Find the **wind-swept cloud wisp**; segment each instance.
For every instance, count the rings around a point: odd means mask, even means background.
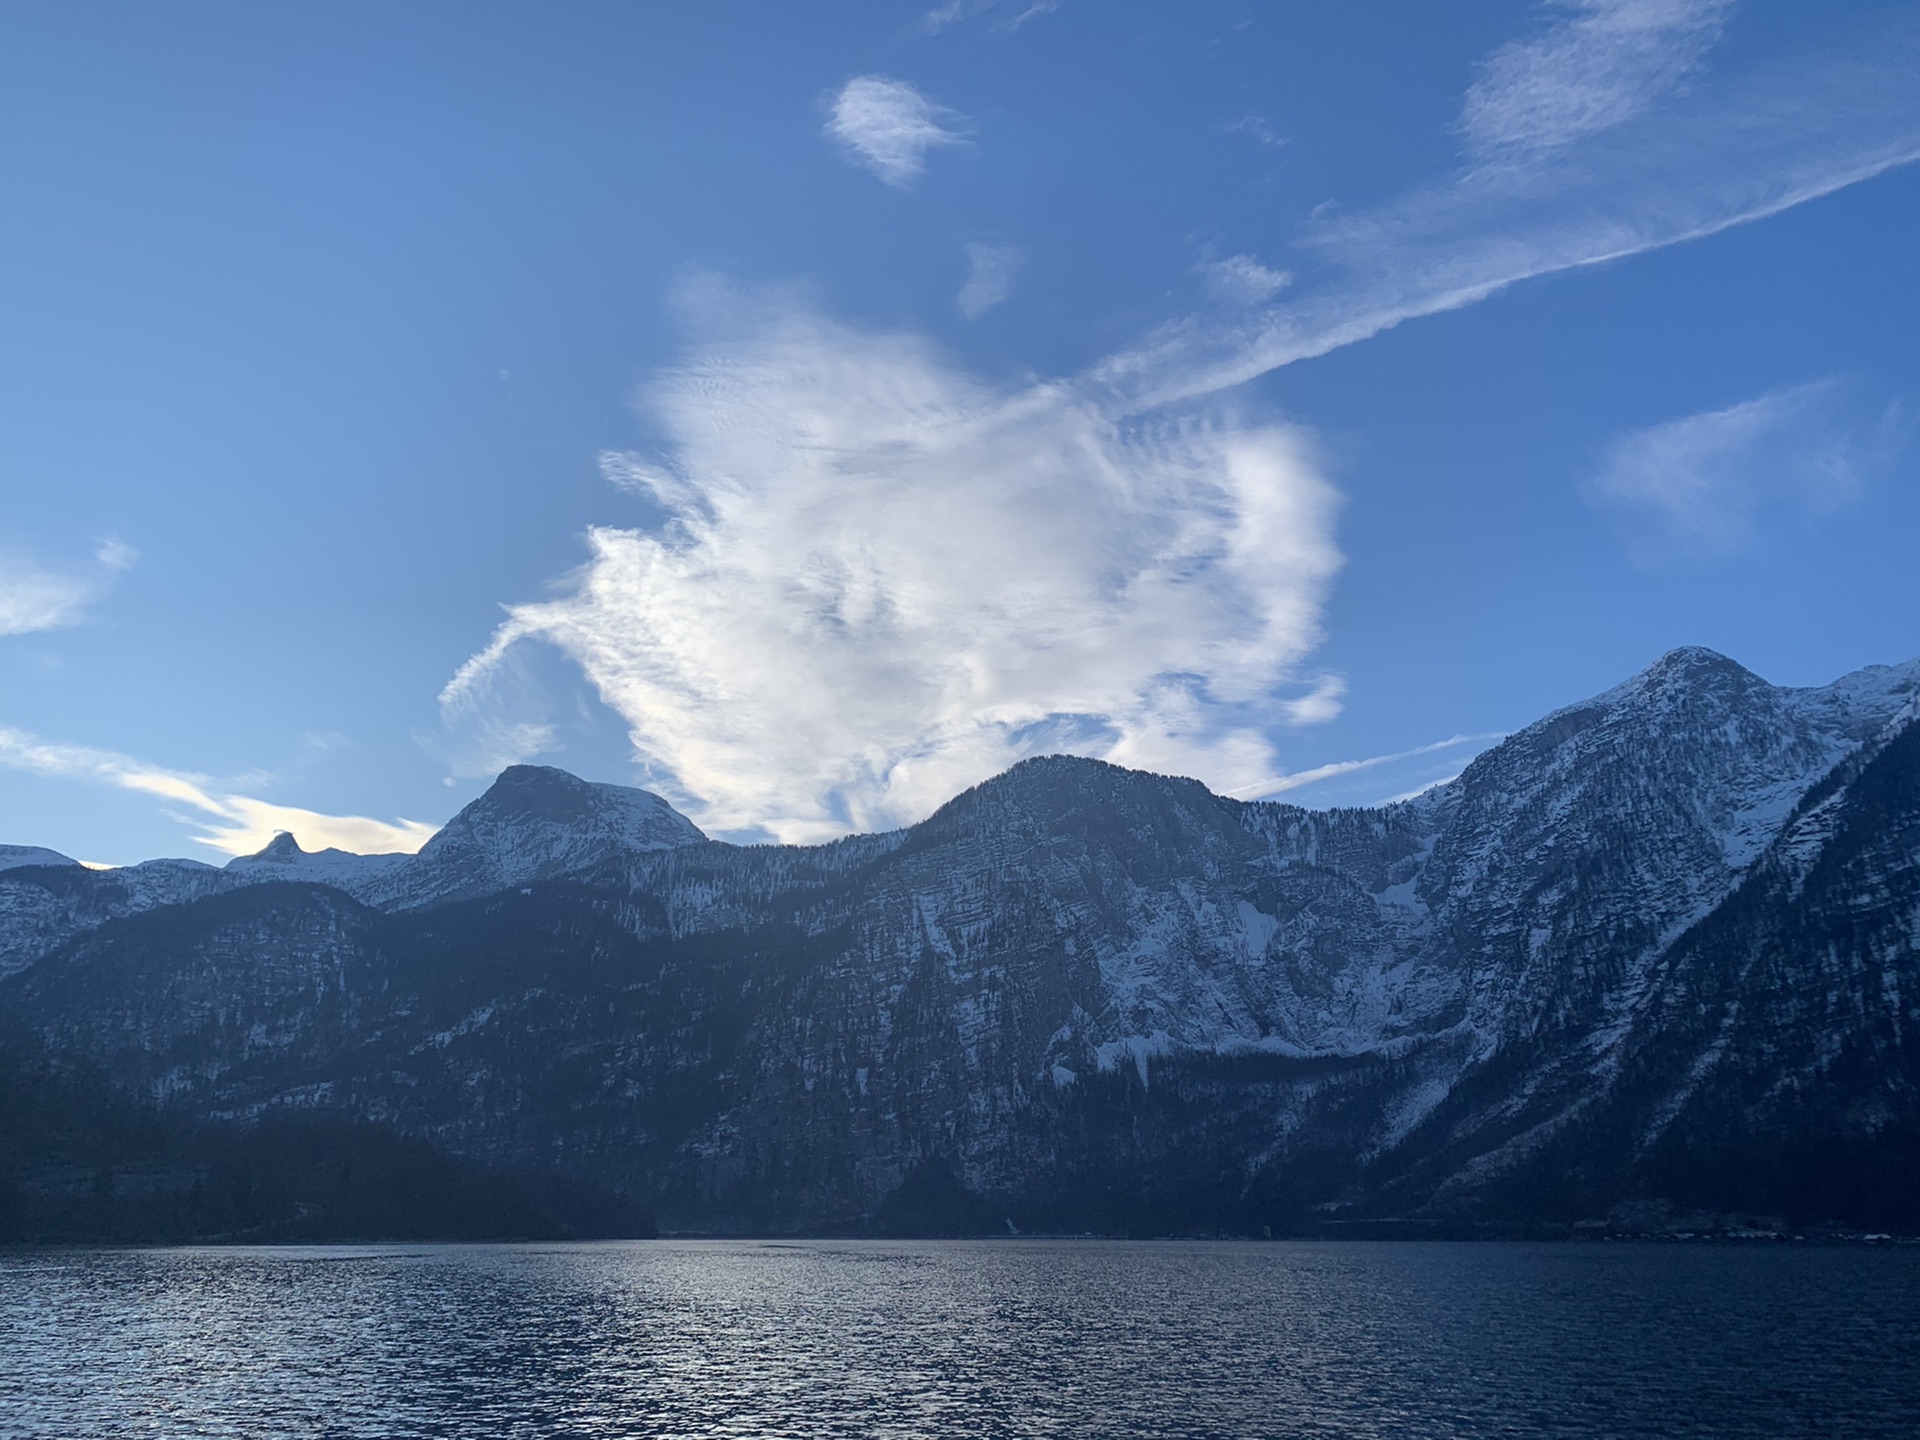
[[[1539,154],[1637,117],[1697,69],[1720,36],[1735,0],[1562,0],[1563,17],[1540,35],[1503,44],[1482,62],[1464,103],[1458,127],[1471,152],[1483,158]]]
[[[976,319],[987,310],[1005,301],[1011,292],[1014,277],[1024,259],[1018,247],[971,242],[966,247],[969,260],[969,274],[956,298],[957,309],[968,319]]]
[[[1829,379],[1777,390],[1739,403],[1667,421],[1616,438],[1587,489],[1590,498],[1646,523],[1642,552],[1673,548],[1702,554],[1734,550],[1753,537],[1758,514],[1783,502],[1817,512],[1850,499],[1863,479],[1901,440],[1898,409],[1877,416],[1849,413],[1859,408],[1844,381]]]
[[[123,541],[109,538],[96,547],[97,570],[92,574],[54,572],[17,557],[0,556],[0,636],[28,634],[62,628],[82,622],[88,607],[103,596],[117,574],[133,567],[138,553]]]
[[[841,142],[853,157],[895,188],[908,188],[924,172],[926,152],[933,148],[969,146],[965,118],[933,102],[906,81],[879,75],[863,75],[848,81],[833,100],[826,128],[828,134]]]
[[[950,0],[924,15],[921,26],[929,33],[935,33],[953,24],[995,11],[1005,12],[993,27],[1003,33],[1012,33],[1033,18],[1050,13],[1059,7],[1060,0]]]
[[[0,561],[0,635],[19,635],[54,629],[74,623],[80,616],[93,593],[91,585],[79,578],[54,574],[21,564]]]
[[[514,608],[492,643],[448,685],[442,703],[458,710],[525,639],[549,640],[575,659],[630,728],[637,752],[704,827],[802,840],[913,821],[959,790],[1033,752],[1067,749],[1234,786],[1270,775],[1273,694],[1318,639],[1322,597],[1340,561],[1331,533],[1335,501],[1300,430],[1216,413],[1130,424],[1103,413],[1063,386],[999,389],[956,371],[923,340],[858,331],[792,309],[760,315],[735,339],[711,344],[651,389],[649,402],[671,444],[665,465],[612,456],[609,471],[672,517],[658,532],[598,527],[570,594]],[[1337,705],[1323,689],[1303,707],[1303,719],[1325,718]]]
[[[1654,106],[1651,101],[1556,125],[1554,147],[1514,145],[1382,205],[1350,211],[1333,208],[1301,231],[1287,297],[1237,326],[1200,318],[1177,323],[1096,365],[1089,378],[1112,387],[1114,404],[1139,409],[1219,392],[1287,365],[1369,339],[1410,320],[1473,305],[1529,279],[1615,261],[1752,223],[1920,160],[1920,16],[1861,25],[1825,50],[1725,72],[1707,70]],[[1551,69],[1551,54],[1531,61]]]

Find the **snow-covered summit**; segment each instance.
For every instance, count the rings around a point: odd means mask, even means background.
[[[0,845],[0,870],[31,866],[76,866],[78,862],[60,853],[43,847],[12,845]]]
[[[1686,646],[1670,650],[1636,675],[1587,701],[1556,711],[1528,729],[1550,726],[1559,716],[1600,706],[1669,706],[1701,695],[1713,695],[1723,704],[1767,698],[1801,711],[1822,724],[1850,729],[1856,740],[1874,732],[1920,690],[1920,658],[1892,665],[1869,665],[1824,685],[1803,687],[1776,686],[1730,658],[1703,646]]]
[[[584,780],[560,768],[517,764],[504,770],[485,794],[467,807],[424,848],[423,853],[448,844],[463,833],[476,833],[486,825],[523,828],[543,824],[598,829],[635,849],[658,849],[705,841],[707,837],[659,795],[633,787]]]
[[[554,767],[518,765],[507,768],[483,795],[463,809],[413,857],[384,878],[372,891],[380,903],[400,909],[460,896],[492,893],[544,879],[583,872],[610,860],[707,842],[707,836],[658,795],[632,787],[587,781]]]

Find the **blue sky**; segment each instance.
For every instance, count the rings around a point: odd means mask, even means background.
[[[167,853],[219,861],[290,827],[307,847],[411,848],[515,759],[658,789],[715,834],[804,840],[903,823],[1024,755],[1063,748],[1312,804],[1376,802],[1449,776],[1495,735],[1620,680],[1675,644],[1710,644],[1781,684],[1920,655],[1915,407],[1920,401],[1920,17],[1909,4],[1654,0],[1457,4],[920,4],[832,5],[12,5],[0,23],[0,838],[115,864]]]

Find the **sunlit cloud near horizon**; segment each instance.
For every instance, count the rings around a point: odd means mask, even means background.
[[[292,834],[305,851],[335,848],[356,853],[414,853],[437,831],[439,826],[402,819],[390,822],[352,815],[333,815],[268,801],[224,788],[210,777],[168,770],[108,751],[51,742],[17,730],[0,728],[0,767],[148,795],[172,807],[182,824],[198,830],[189,837],[195,844],[227,857],[256,853],[283,832]]]

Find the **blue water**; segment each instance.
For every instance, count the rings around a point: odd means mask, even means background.
[[[899,1243],[642,1242],[598,1245],[134,1250],[0,1255],[0,1436],[94,1436],[1117,1436],[1325,1437],[1584,1436],[1920,1436],[1920,1251],[1656,1245],[1007,1242]]]

